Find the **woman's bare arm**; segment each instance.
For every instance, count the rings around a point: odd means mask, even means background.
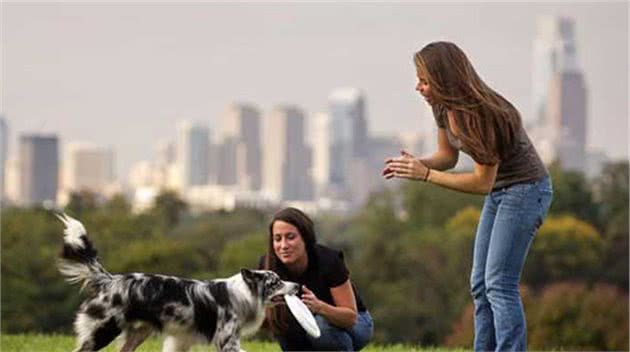
[[[445,128],[438,128],[438,148],[432,155],[419,159],[423,164],[432,169],[443,171],[451,169],[458,163],[459,151],[450,145]]]

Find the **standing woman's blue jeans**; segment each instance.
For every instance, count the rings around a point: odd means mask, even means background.
[[[552,200],[552,188],[550,178],[545,177],[536,182],[516,184],[493,192],[486,196],[475,239],[471,280],[471,290],[475,307],[474,319],[475,325],[474,347],[476,351],[506,350],[523,351],[527,349],[526,322],[519,291],[519,283],[522,270],[528,250],[536,232],[546,215]]]

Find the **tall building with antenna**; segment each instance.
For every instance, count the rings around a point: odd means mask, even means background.
[[[532,91],[534,117],[525,120],[527,126],[532,132],[532,136],[544,161],[548,163],[557,160],[562,168],[570,170],[581,171],[586,162],[587,94],[583,73],[579,65],[574,22],[571,18],[546,16],[538,20],[537,35],[533,44],[533,78]]]

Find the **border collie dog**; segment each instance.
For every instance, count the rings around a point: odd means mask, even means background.
[[[80,283],[89,295],[79,308],[74,324],[77,337],[77,351],[96,351],[106,346],[122,333],[122,351],[133,351],[155,332],[166,335],[162,351],[187,351],[195,343],[213,344],[218,351],[240,351],[240,335],[254,334],[264,321],[264,308],[282,303],[284,295],[298,293],[299,284],[283,281],[272,271],[242,269],[240,273],[229,278],[206,281],[185,279],[169,276],[139,273],[113,274],[107,272],[98,260],[97,252],[88,238],[84,226],[78,221],[60,212],[57,217],[65,224],[64,243],[58,266],[61,273],[72,283]]]

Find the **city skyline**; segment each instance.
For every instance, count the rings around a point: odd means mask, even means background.
[[[116,154],[116,179],[126,179],[131,165],[141,160],[152,160],[157,142],[174,137],[171,129],[176,120],[188,119],[204,121],[213,132],[222,130],[221,115],[229,103],[245,101],[260,109],[263,119],[274,106],[288,104],[300,106],[308,120],[316,113],[327,112],[327,95],[338,86],[353,86],[365,91],[369,135],[382,135],[421,132],[421,119],[426,119],[426,108],[414,91],[415,80],[411,54],[430,40],[453,40],[465,50],[484,79],[516,104],[527,121],[533,116],[532,95],[531,52],[538,16],[552,14],[572,17],[575,21],[577,49],[585,75],[589,103],[587,145],[605,151],[612,159],[627,158],[627,80],[619,80],[618,73],[627,71],[627,4],[478,4],[453,5],[415,4],[380,5],[388,8],[390,19],[380,13],[378,4],[282,4],[235,7],[217,4],[177,5],[86,5],[76,4],[22,5],[5,3],[2,10],[4,59],[3,112],[8,121],[11,139],[10,155],[15,157],[17,136],[24,133],[57,133],[62,141],[94,141],[99,144],[112,146]],[[484,24],[464,32],[460,27],[472,24]],[[457,28],[447,28],[447,17],[452,19]],[[49,32],[48,43],[42,42],[43,31]],[[601,37],[616,41],[616,45],[605,44]],[[513,30],[509,35],[500,30],[507,25]],[[220,36],[211,29],[227,29]],[[329,16],[324,27],[317,21]],[[173,23],[165,25],[164,18],[171,18]]]

